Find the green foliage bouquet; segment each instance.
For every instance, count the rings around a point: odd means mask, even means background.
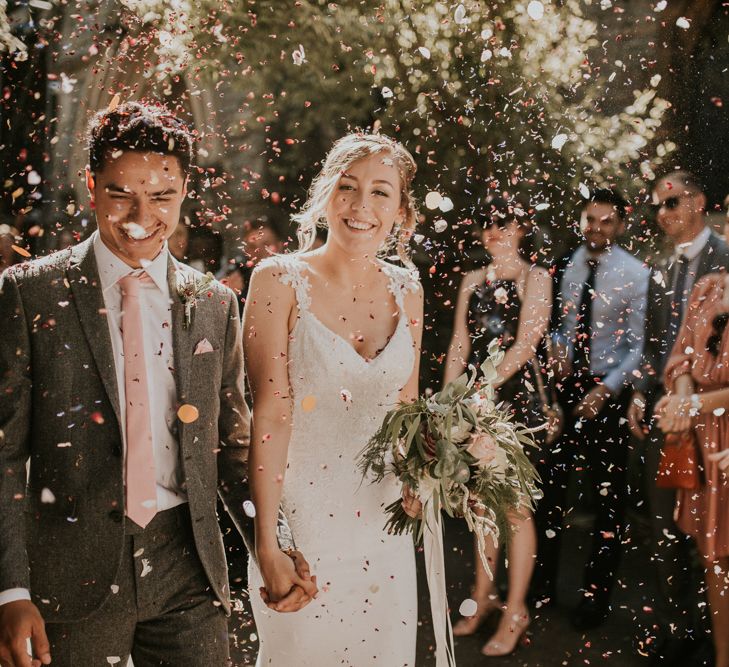
[[[430,516],[438,516],[441,509],[453,517],[463,517],[477,539],[484,568],[490,573],[485,556],[485,539],[490,536],[496,545],[501,535],[508,543],[508,514],[533,507],[540,495],[537,472],[525,454],[525,448],[536,446],[533,433],[541,428],[529,428],[515,421],[505,406],[496,402],[494,384],[504,354],[495,340],[488,350],[488,357],[481,366],[482,376],[477,380],[477,371],[474,367],[430,397],[421,397],[413,403],[401,404],[387,414],[381,427],[360,454],[359,467],[364,477],[376,482],[392,472],[421,499],[425,521],[408,517],[399,498],[386,508],[388,533],[413,532],[417,543],[421,541]]]

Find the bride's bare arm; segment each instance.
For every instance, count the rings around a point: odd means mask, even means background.
[[[420,361],[422,346],[423,317],[424,313],[424,300],[422,287],[418,286],[417,292],[408,292],[404,299],[404,311],[403,316],[408,318],[415,354],[415,360],[412,372],[407,383],[401,390],[399,398],[404,402],[413,402],[418,398],[419,394],[418,382]]]
[[[249,478],[252,496],[256,511],[255,524],[255,544],[257,558],[270,600],[275,601],[287,595],[294,585],[300,586],[312,595],[316,592],[316,587],[296,575],[291,559],[279,549],[276,528],[286,466],[291,428],[292,407],[287,367],[288,355],[289,319],[295,304],[292,289],[279,282],[278,268],[268,267],[254,271],[244,312],[243,342],[247,373],[253,402]]]

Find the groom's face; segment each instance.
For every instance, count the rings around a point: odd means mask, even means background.
[[[125,151],[119,155],[110,155],[100,170],[93,175],[87,172],[87,183],[95,209],[99,233],[103,242],[117,256],[130,266],[138,268],[158,255],[166,240],[172,235],[179,221],[181,205],[186,195],[186,180],[178,159],[174,156],[150,152]]]

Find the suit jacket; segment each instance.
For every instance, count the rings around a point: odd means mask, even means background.
[[[70,249],[7,270],[0,279],[0,396],[0,589],[27,588],[47,621],[74,621],[88,616],[106,600],[119,565],[124,541],[124,497],[122,447],[117,384],[112,348],[92,243],[90,239]],[[250,523],[241,507],[248,495],[246,478],[250,417],[244,398],[244,372],[237,299],[231,290],[215,281],[197,302],[189,328],[184,327],[184,304],[177,297],[177,278],[200,273],[168,259],[176,385],[179,403],[197,406],[200,418],[189,424],[179,423],[180,455],[197,551],[215,595],[229,614],[228,582],[226,560],[216,514],[217,491],[240,530]],[[196,355],[193,348],[206,337],[215,351]],[[26,485],[26,462],[31,462]]]
[[[641,362],[641,376],[633,382],[635,389],[646,395],[650,401],[662,384],[662,376],[668,352],[666,336],[669,324],[672,295],[672,286],[668,277],[668,261],[664,261],[652,269],[649,288],[643,352]],[[709,273],[729,269],[729,248],[723,239],[713,232],[700,254],[698,266],[694,282]],[[659,280],[658,271],[663,274],[663,280]]]

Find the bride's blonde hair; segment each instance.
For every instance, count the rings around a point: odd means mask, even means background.
[[[408,250],[409,241],[415,228],[417,217],[417,210],[411,187],[416,170],[416,165],[411,153],[400,143],[382,134],[353,133],[343,137],[336,141],[326,157],[323,167],[310,186],[307,199],[301,211],[291,217],[298,227],[299,253],[312,249],[315,241],[317,227],[327,228],[326,209],[340,178],[354,163],[363,158],[380,153],[390,153],[400,176],[400,206],[404,211],[405,216],[401,225],[395,227],[381,250],[388,253],[395,245],[398,257],[406,266],[413,267]]]

